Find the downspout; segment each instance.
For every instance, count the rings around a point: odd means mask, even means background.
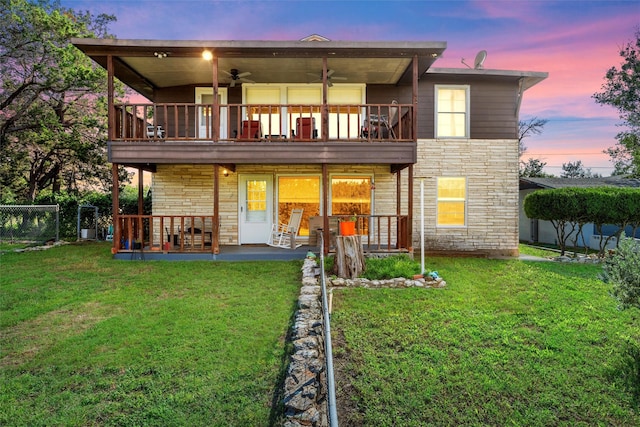
[[[518,91],[516,103],[515,115],[516,119],[519,115],[519,113],[523,97],[524,87],[524,77],[521,77],[518,82]]]

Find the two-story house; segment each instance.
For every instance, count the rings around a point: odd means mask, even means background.
[[[326,252],[339,219],[357,215],[357,228],[368,250],[411,252],[419,246],[423,227],[425,251],[490,256],[512,256],[518,254],[518,117],[524,91],[548,77],[545,72],[485,70],[479,62],[475,68],[433,68],[447,47],[445,42],[372,42],[331,41],[315,36],[298,41],[210,41],[73,39],[74,45],[107,70],[109,86],[109,159],[113,165],[114,190],[119,187],[117,167],[121,165],[152,172],[152,215],[119,215],[118,194],[114,191],[114,254],[130,251],[140,246],[165,252],[222,253],[225,246],[265,244],[274,224],[287,221],[292,209],[304,209],[298,242],[316,244],[315,228],[322,225]],[[113,98],[115,78],[149,99],[145,102],[119,103]]]

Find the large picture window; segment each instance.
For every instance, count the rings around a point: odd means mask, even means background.
[[[333,176],[331,180],[331,211],[332,215],[369,215],[371,212],[371,178],[366,176]]]
[[[320,215],[320,181],[319,177],[305,176],[280,176],[278,179],[278,219],[280,223],[287,223],[292,209],[299,208],[303,208],[303,216],[299,232],[301,236],[309,236],[309,217]]]
[[[445,227],[457,227],[466,225],[466,203],[467,193],[466,178],[462,177],[439,177],[437,180],[437,225]]]
[[[440,138],[449,137],[469,137],[469,86],[442,86],[436,85],[435,89],[436,93],[435,99],[436,101],[435,111],[436,129],[436,137]]]

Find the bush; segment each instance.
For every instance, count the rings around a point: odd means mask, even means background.
[[[612,294],[618,301],[623,309],[631,307],[635,307],[640,308],[640,244],[633,239],[625,236],[621,236],[618,247],[613,253],[606,258],[603,264],[603,271],[599,277],[605,282],[613,285]]]
[[[420,264],[414,261],[410,256],[402,254],[404,255],[396,255],[383,258],[366,258],[366,268],[362,276],[371,280],[379,280],[396,278],[400,277],[411,278],[415,275],[421,273],[420,268]]]
[[[634,403],[636,405],[640,404],[640,345],[636,337],[625,337],[624,347],[620,358],[614,365],[615,371],[614,375],[620,379],[624,388],[632,395]]]

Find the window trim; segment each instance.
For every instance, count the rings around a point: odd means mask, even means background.
[[[469,181],[468,177],[464,176],[440,176],[436,178],[436,214],[435,218],[436,228],[446,229],[445,228],[451,229],[455,228],[460,229],[468,227],[468,205],[469,195],[468,191],[469,187]],[[464,223],[460,225],[439,224],[439,216],[440,202],[442,201],[462,201],[464,204]],[[441,178],[460,178],[464,179],[465,195],[464,199],[454,198],[439,198],[438,193],[439,186],[439,182]]]
[[[434,135],[436,139],[466,139],[470,138],[470,85],[456,85],[446,84],[440,85],[436,84],[434,87]],[[456,90],[465,89],[465,136],[455,136],[439,135],[438,123],[439,107],[438,103],[439,93],[440,90],[454,89]]]

